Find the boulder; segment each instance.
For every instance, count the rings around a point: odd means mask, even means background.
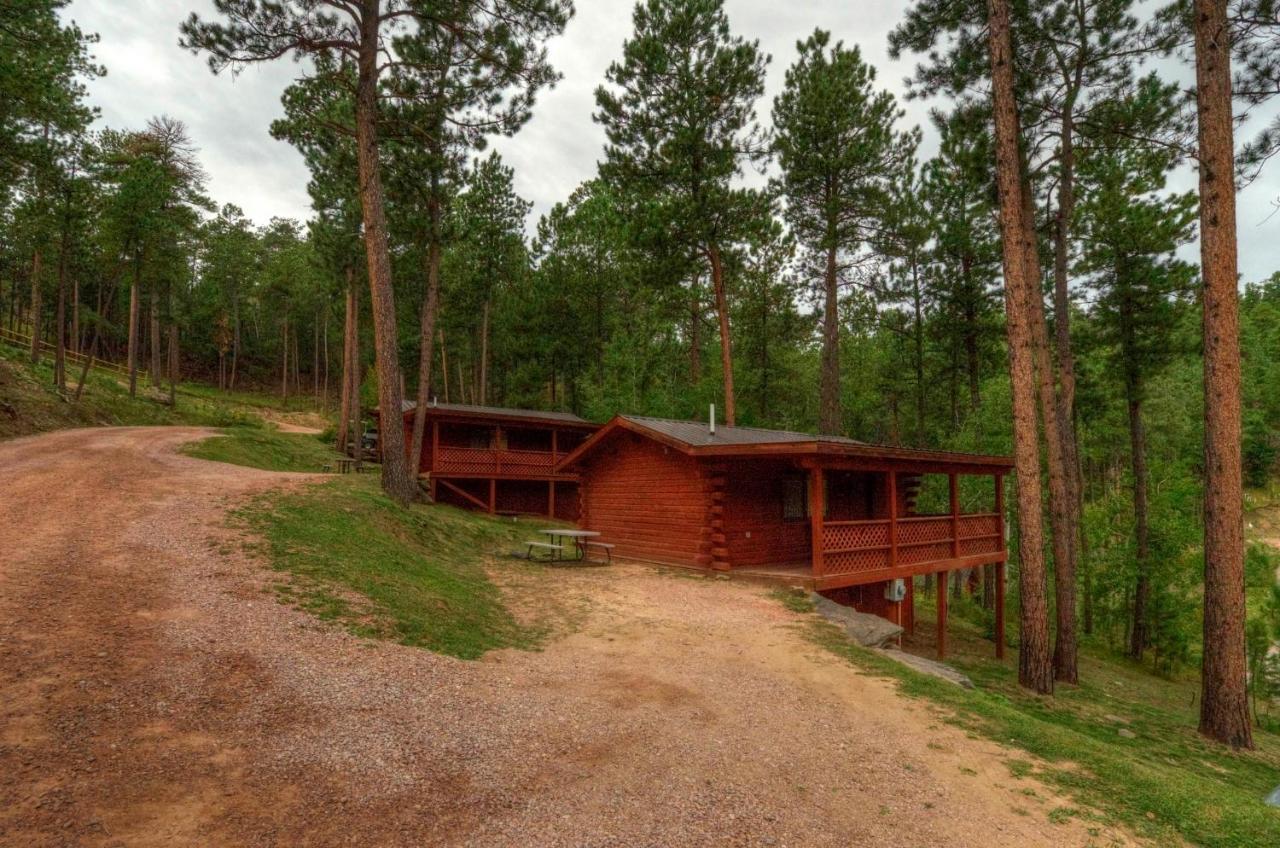
[[[857,643],[866,647],[879,648],[894,640],[903,633],[903,627],[878,616],[860,612],[850,607],[844,606],[813,592],[811,598],[818,613],[828,620],[840,627]]]

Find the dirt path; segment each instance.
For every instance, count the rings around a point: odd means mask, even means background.
[[[795,618],[757,588],[626,567],[553,573],[565,592],[588,599],[582,629],[539,653],[504,651],[472,664],[405,647],[359,640],[277,603],[266,591],[266,573],[223,527],[225,510],[255,492],[306,480],[176,456],[174,448],[204,431],[189,429],[116,429],[63,432],[0,445],[0,764],[0,845],[286,845],[667,846],[1076,846],[1126,843],[1122,834],[1088,834],[1083,823],[1051,824],[1046,814],[1061,803],[1041,785],[1011,778],[1002,750],[938,722],[925,708],[818,652],[794,631]]]

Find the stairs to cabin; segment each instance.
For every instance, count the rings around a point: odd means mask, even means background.
[[[908,516],[916,514],[916,506],[922,484],[923,476],[918,474],[898,474],[897,485],[902,497],[904,507],[903,514]]]

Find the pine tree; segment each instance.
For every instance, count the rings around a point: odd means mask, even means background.
[[[383,174],[382,137],[420,133],[428,137],[438,128],[429,111],[409,108],[408,104],[421,101],[439,69],[438,39],[468,39],[466,48],[479,58],[489,52],[506,59],[493,40],[497,32],[514,39],[516,57],[527,60],[543,54],[542,41],[562,31],[573,9],[566,0],[500,0],[487,6],[459,0],[461,13],[405,0],[357,0],[339,5],[258,0],[215,0],[215,8],[225,22],[205,22],[194,13],[182,27],[184,47],[209,53],[213,72],[253,62],[272,61],[291,54],[316,59],[316,75],[354,71],[353,125],[348,128],[354,137],[372,308],[381,421],[400,422],[402,410],[401,374]],[[408,467],[403,430],[398,426],[384,426],[381,436],[384,490],[404,504],[419,494],[415,471]],[[395,124],[394,116],[409,122],[408,126]]]
[[[624,46],[623,59],[607,69],[607,85],[596,89],[596,120],[604,126],[609,142],[600,174],[624,192],[646,200],[640,228],[650,233],[659,233],[668,250],[703,259],[710,277],[719,327],[726,423],[732,425],[736,418],[729,302],[724,265],[724,249],[742,236],[738,222],[758,220],[761,200],[756,193],[731,185],[745,162],[758,162],[767,149],[756,123],[755,102],[762,94],[768,57],[759,53],[758,44],[732,35],[721,0],[641,0],[633,13],[634,33]]]
[[[1203,311],[1205,417],[1204,454],[1204,548],[1205,564],[1203,661],[1200,732],[1232,747],[1253,747],[1248,711],[1244,626],[1245,622],[1241,397],[1235,199],[1234,141],[1231,84],[1231,47],[1225,0],[1195,0],[1193,22],[1196,63],[1196,79]]]
[[[893,184],[909,167],[919,134],[895,129],[903,114],[891,93],[875,90],[875,70],[863,61],[857,47],[831,46],[830,32],[818,30],[798,45],[799,57],[787,72],[785,89],[774,102],[773,119],[776,132],[773,147],[783,174],[778,187],[786,202],[784,216],[802,247],[814,255],[815,264],[820,266],[823,310],[819,432],[841,434],[839,298],[850,264],[860,261],[866,245],[881,234]]]

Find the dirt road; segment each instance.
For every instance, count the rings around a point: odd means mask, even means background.
[[[942,724],[925,709],[816,650],[795,631],[796,619],[758,588],[627,567],[549,574],[588,609],[582,627],[537,653],[503,651],[473,663],[355,638],[274,601],[264,572],[225,527],[225,510],[253,493],[307,480],[185,458],[173,450],[203,432],[190,429],[103,429],[60,433],[0,444],[0,843],[6,846],[299,845],[651,846],[1077,846],[1126,843],[1122,834],[1088,832],[1079,820],[1050,824],[1048,811],[1065,803],[1032,781],[1013,779],[1003,762],[1012,754]]]

